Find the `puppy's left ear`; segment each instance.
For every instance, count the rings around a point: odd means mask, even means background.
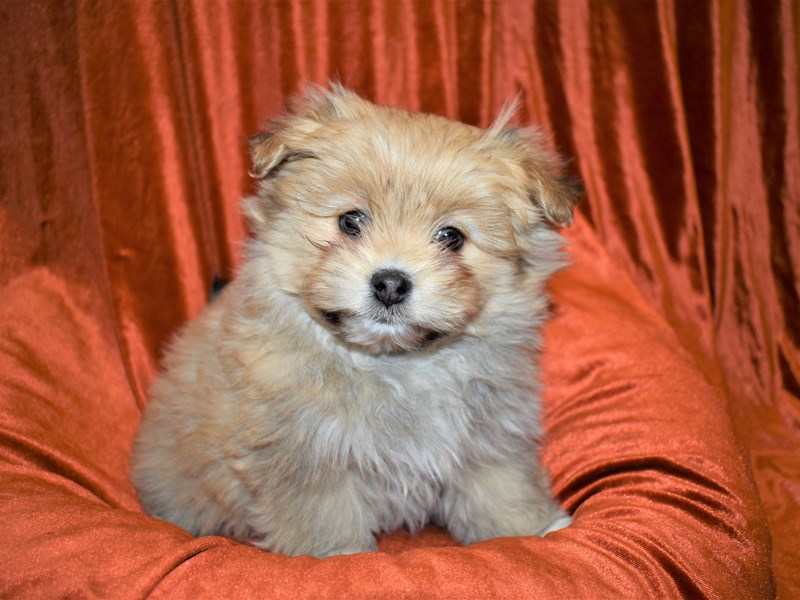
[[[532,174],[532,188],[531,198],[533,202],[539,204],[548,220],[559,227],[567,227],[571,225],[574,217],[574,206],[584,197],[585,190],[579,178],[565,174],[558,160],[555,172],[546,170],[537,173],[537,169],[541,167],[541,163],[529,166],[527,170]]]
[[[537,130],[529,128],[517,128],[508,123],[514,111],[514,105],[510,105],[488,132],[490,136],[511,150],[516,163],[521,166],[529,197],[534,206],[542,212],[548,221],[560,227],[566,227],[572,224],[574,207],[584,195],[584,189],[579,179],[566,173],[565,162],[553,151],[549,149],[544,134]]]

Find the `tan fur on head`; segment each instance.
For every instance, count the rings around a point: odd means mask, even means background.
[[[389,109],[375,107],[338,84],[332,84],[331,92],[311,84],[304,95],[291,99],[289,113],[273,121],[269,130],[255,135],[249,140],[253,162],[252,176],[257,179],[266,178],[279,166],[302,157],[313,157],[313,153],[305,148],[305,139],[325,123],[336,121],[350,121],[368,118],[378,110],[393,112]],[[506,105],[492,126],[484,132],[485,139],[513,155],[511,159],[524,171],[530,201],[541,210],[550,222],[562,227],[569,226],[572,222],[574,205],[580,200],[583,190],[578,179],[565,174],[563,161],[547,148],[545,136],[537,129],[516,127],[510,124],[518,108],[516,100]]]
[[[509,126],[509,110],[488,131],[428,115],[375,106],[337,85],[330,90],[311,88],[250,142],[258,193],[243,204],[254,232],[238,279],[176,339],[155,386],[136,447],[132,473],[147,511],[201,534],[220,533],[242,538],[257,537],[262,547],[292,554],[326,555],[374,549],[374,533],[405,525],[415,529],[434,518],[465,543],[498,535],[542,534],[565,517],[549,496],[548,481],[535,456],[539,432],[536,369],[530,361],[546,311],[545,281],[563,264],[560,235],[550,226],[569,224],[576,195],[563,176],[560,160],[544,146],[539,134]]]

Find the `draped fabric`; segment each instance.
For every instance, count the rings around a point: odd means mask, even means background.
[[[799,597],[800,591],[800,162],[798,145],[800,6],[791,0],[486,2],[470,1],[32,1],[0,3],[0,191],[0,531],[0,596],[31,595],[249,594],[570,597]],[[486,127],[510,98],[520,97],[519,123],[541,125],[583,180],[587,193],[569,237],[574,266],[560,274],[552,286],[556,316],[545,333],[545,458],[560,500],[575,516],[575,526],[543,539],[503,539],[460,549],[444,532],[430,527],[417,537],[401,532],[382,538],[380,553],[322,560],[278,557],[222,538],[197,538],[142,514],[126,470],[130,447],[161,350],[179,324],[201,311],[214,275],[234,277],[245,232],[238,201],[251,190],[245,141],[304,84],[333,78],[375,102],[435,113]]]

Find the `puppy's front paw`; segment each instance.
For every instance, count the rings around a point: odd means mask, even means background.
[[[543,536],[547,534],[567,527],[572,524],[573,520],[571,516],[566,514],[558,518],[539,535]]]
[[[323,558],[361,553],[366,552],[375,552],[378,546],[374,543],[358,547],[354,546],[338,548],[315,554],[316,558]]]
[[[261,536],[252,540],[253,545],[269,551],[282,553],[291,556],[309,555],[318,558],[323,558],[367,552],[373,552],[377,550],[377,543],[374,536],[368,533],[358,540],[354,539],[356,536],[355,532],[338,532],[342,535],[339,540],[330,539],[338,533],[331,531],[318,531],[299,530],[286,528],[278,531],[274,531],[270,534]]]
[[[278,503],[269,498],[264,498],[264,505],[272,510],[264,510],[252,515],[248,523],[258,535],[255,545],[265,549],[293,556],[306,555],[322,558],[331,556],[376,551],[377,544],[374,532],[379,530],[377,519],[369,503],[364,501],[364,483],[357,474],[345,473],[340,478],[318,482],[316,488],[310,489],[294,487],[292,502],[281,506],[281,510],[274,510]]]
[[[557,507],[550,495],[546,478],[541,470],[532,477],[532,468],[537,469],[536,465],[510,462],[502,465],[480,466],[472,470],[458,488],[447,490],[443,496],[439,516],[453,535],[463,543],[467,544],[494,537],[536,535],[541,536],[567,526],[572,522],[571,517]]]

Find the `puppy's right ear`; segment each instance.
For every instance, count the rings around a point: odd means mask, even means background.
[[[306,86],[304,93],[289,100],[287,112],[269,123],[269,129],[252,136],[248,141],[252,159],[251,176],[257,179],[268,179],[275,176],[285,164],[304,158],[317,158],[308,147],[310,136],[319,128],[332,121],[354,119],[364,115],[369,110],[370,104],[339,84],[332,83],[330,90],[313,84]]]
[[[259,179],[266,178],[275,166],[280,162],[283,148],[283,144],[270,132],[259,132],[248,139],[247,141],[250,151],[252,163],[252,167],[249,173],[252,178]]]
[[[251,177],[258,179],[268,179],[275,176],[283,166],[291,162],[305,158],[316,158],[312,152],[304,150],[294,150],[288,147],[280,130],[260,132],[249,138],[248,143],[250,149],[252,161]]]

